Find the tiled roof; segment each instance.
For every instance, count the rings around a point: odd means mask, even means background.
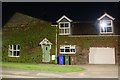
[[[98,22],[81,22],[77,23],[72,23],[71,30],[71,35],[98,35],[99,33],[99,29]],[[118,29],[118,25],[120,25],[118,22],[114,22],[114,31],[113,35],[115,35],[116,33],[116,35],[120,34],[120,33],[117,32],[119,32]]]

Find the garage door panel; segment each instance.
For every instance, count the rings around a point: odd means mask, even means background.
[[[91,49],[90,47],[89,60],[89,64],[115,64],[115,52],[114,48],[106,48],[102,47],[102,48],[97,47],[96,49],[96,47],[92,47]]]
[[[115,63],[113,59],[109,60],[111,59],[108,60],[107,58],[97,58],[93,59],[95,60],[93,64],[115,64]]]

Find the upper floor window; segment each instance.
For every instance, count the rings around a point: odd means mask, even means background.
[[[113,33],[113,25],[112,20],[101,20],[100,23],[100,33]]]
[[[113,33],[113,20],[115,20],[115,18],[114,18],[108,14],[106,13],[105,12],[102,16],[97,19],[99,21],[99,25],[100,29],[99,27],[100,31],[100,34],[108,34],[106,33],[110,34],[108,33]]]
[[[20,57],[20,46],[18,45],[9,45],[8,54],[9,57]]]
[[[75,45],[60,45],[60,54],[75,54],[76,52]]]
[[[72,20],[67,17],[68,16],[63,15],[60,19],[56,21],[58,23],[59,29],[59,35],[69,35],[70,33],[70,29]]]
[[[59,34],[62,35],[69,35],[70,33],[70,22],[60,22],[59,25]]]

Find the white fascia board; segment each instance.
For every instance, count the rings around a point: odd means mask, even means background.
[[[40,45],[48,43],[47,44],[53,45],[52,44],[52,43],[46,38],[44,39],[39,43]]]
[[[55,27],[59,25],[52,25],[50,25],[54,27],[55,26]]]
[[[113,20],[116,19],[106,13],[99,18],[96,20],[100,20],[106,16],[111,19]]]
[[[58,23],[59,22],[64,18],[65,18],[70,22],[71,22],[73,21],[64,15],[60,18],[60,19],[56,21]]]

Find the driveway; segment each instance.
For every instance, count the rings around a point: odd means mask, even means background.
[[[3,78],[118,78],[118,66],[116,65],[75,65],[78,66],[82,67],[86,69],[84,72],[78,72],[62,73],[57,73],[53,72],[55,73],[49,72],[44,72],[36,71],[24,70],[20,70],[8,68],[3,68],[2,75]]]

